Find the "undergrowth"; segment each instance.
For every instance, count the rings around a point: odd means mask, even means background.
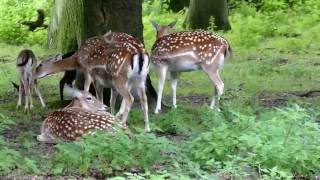
[[[202,72],[183,73],[177,89],[178,101],[178,108],[159,115],[150,115],[150,121],[153,132],[149,134],[140,133],[143,129],[143,117],[140,110],[134,110],[130,112],[129,126],[133,133],[130,137],[122,132],[114,134],[99,132],[74,142],[61,142],[54,146],[37,143],[35,137],[39,130],[42,122],[49,110],[59,108],[58,95],[58,77],[38,81],[49,108],[44,110],[36,104],[34,112],[24,116],[21,111],[15,109],[16,97],[9,81],[18,81],[15,69],[15,57],[22,48],[32,48],[38,57],[51,53],[38,45],[30,47],[29,44],[45,43],[46,34],[43,30],[30,35],[24,27],[16,27],[16,21],[35,16],[35,12],[30,6],[44,9],[48,12],[47,4],[42,6],[43,1],[28,0],[19,5],[23,1],[13,1],[5,0],[0,2],[1,17],[0,32],[0,41],[13,44],[25,44],[18,47],[0,43],[0,98],[0,176],[19,175],[56,176],[92,176],[113,177],[117,179],[208,179],[226,178],[241,179],[290,179],[294,177],[311,178],[320,173],[319,141],[320,97],[304,98],[288,98],[287,106],[269,109],[262,105],[260,95],[267,94],[275,96],[279,93],[317,89],[320,81],[319,66],[319,33],[320,6],[319,1],[290,1],[292,5],[286,4],[286,0],[259,0],[248,3],[241,1],[229,1],[233,4],[229,18],[233,29],[228,32],[216,32],[229,40],[233,50],[233,58],[227,61],[221,74],[225,84],[225,94],[221,97],[223,112],[211,111],[206,104],[199,106],[183,101],[178,97],[193,95],[212,97],[213,87]],[[167,24],[178,19],[176,30],[182,30],[187,8],[176,14],[166,10],[161,2],[156,0],[143,2],[144,39],[148,52],[155,39],[155,31],[149,20],[155,20],[160,24]],[[16,139],[6,138],[7,130],[18,129]],[[153,83],[158,82],[152,67],[150,70]],[[165,94],[169,95],[170,84],[166,83]],[[41,147],[52,148],[53,153],[47,153]],[[214,23],[208,30],[213,31]]]

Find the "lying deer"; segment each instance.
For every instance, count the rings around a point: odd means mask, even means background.
[[[201,69],[207,73],[210,79],[215,86],[216,94],[213,98],[210,107],[212,110],[216,104],[218,111],[219,109],[219,100],[221,95],[223,94],[224,84],[220,77],[219,72],[224,62],[231,54],[231,49],[229,43],[223,38],[210,32],[204,31],[200,31],[190,32],[188,31],[171,33],[171,32],[177,22],[173,22],[166,26],[159,26],[156,22],[152,21],[152,23],[157,32],[157,39],[152,48],[151,59],[159,73],[158,96],[157,105],[155,111],[157,114],[161,109],[161,102],[163,90],[167,72],[170,72],[172,80],[171,86],[173,95],[173,107],[176,107],[176,90],[178,78],[180,73]]]
[[[74,89],[69,88],[72,93],[74,98],[70,104],[61,110],[55,111],[49,114],[42,124],[41,130],[41,134],[37,136],[37,140],[42,142],[49,143],[55,143],[57,139],[68,140],[75,140],[81,137],[85,134],[93,132],[96,130],[101,130],[114,131],[115,129],[116,118],[112,115],[110,113],[106,112],[107,108],[103,103],[99,101],[93,96],[89,93],[85,91],[81,91]]]
[[[37,63],[37,60],[34,54],[31,50],[22,50],[19,54],[17,58],[17,62],[16,64],[20,77],[20,82],[18,96],[18,100],[17,107],[21,106],[23,95],[25,99],[25,113],[33,108],[32,93],[32,91],[33,87],[40,100],[42,107],[45,107],[45,104],[40,92],[37,87],[37,83],[35,79],[34,78],[34,74]]]
[[[36,77],[40,78],[50,74],[57,73],[62,71],[78,69],[84,72],[85,76],[85,81],[84,90],[88,92],[91,82],[95,81],[103,87],[110,88],[113,88],[110,103],[113,110],[117,93],[123,96],[123,100],[117,116],[119,116],[122,122],[125,123],[133,101],[133,97],[130,91],[133,87],[137,89],[144,112],[145,128],[146,131],[150,131],[148,120],[148,108],[145,87],[145,83],[148,70],[148,57],[144,50],[143,45],[140,41],[125,33],[113,33],[109,32],[102,37],[94,37],[89,39],[84,42],[76,53],[70,57],[62,60],[51,63],[42,62],[36,69]],[[99,99],[103,97],[100,88],[96,88]]]

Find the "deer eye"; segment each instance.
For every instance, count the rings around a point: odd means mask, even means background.
[[[93,100],[92,99],[92,97],[87,97],[86,99],[89,101]]]

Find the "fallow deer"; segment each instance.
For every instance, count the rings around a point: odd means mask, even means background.
[[[220,111],[219,106],[219,100],[221,95],[223,94],[224,84],[220,77],[219,72],[225,60],[230,57],[231,51],[229,43],[223,38],[213,33],[205,31],[195,31],[193,32],[189,31],[177,32],[173,33],[171,32],[176,23],[175,21],[166,26],[159,26],[156,22],[152,21],[152,23],[157,32],[157,39],[152,47],[151,58],[152,61],[159,73],[158,95],[157,106],[154,112],[158,114],[161,109],[161,102],[164,84],[165,82],[167,71],[171,72],[172,82],[171,84],[173,101],[173,107],[176,107],[176,90],[178,78],[180,73],[201,69],[207,73],[215,88],[215,94],[210,105],[212,110],[216,104],[218,111]]]
[[[116,118],[112,115],[106,111],[106,106],[89,93],[85,91],[81,91],[74,89],[69,88],[72,92],[74,98],[70,104],[61,110],[55,111],[49,114],[42,124],[41,130],[41,134],[37,136],[37,140],[42,142],[49,143],[55,143],[57,139],[68,140],[75,140],[79,138],[83,135],[87,133],[93,132],[96,130],[101,130],[114,131],[116,123]],[[122,127],[120,123],[118,127]]]
[[[104,87],[112,87],[113,91],[110,102],[113,110],[117,92],[123,96],[123,100],[118,115],[120,117],[121,121],[125,123],[133,101],[132,95],[130,91],[132,87],[137,88],[144,112],[145,128],[146,132],[150,130],[148,120],[148,108],[145,90],[145,83],[148,70],[148,57],[143,47],[143,44],[135,38],[125,33],[113,33],[109,32],[102,37],[94,37],[89,39],[84,42],[76,53],[70,57],[53,63],[41,63],[37,68],[35,77],[40,78],[50,74],[56,73],[67,70],[81,69],[85,75],[85,81],[84,90],[89,91],[89,86],[93,80]],[[99,98],[102,98],[101,92],[97,92]]]
[[[20,76],[20,82],[18,96],[18,100],[17,107],[21,106],[22,102],[22,98],[24,95],[25,101],[25,110],[26,112],[32,109],[33,107],[32,94],[32,90],[34,89],[40,100],[42,107],[45,107],[45,104],[40,92],[37,87],[37,83],[35,79],[34,78],[34,74],[37,63],[37,60],[34,54],[31,50],[22,50],[19,54],[17,58],[16,66],[19,74]]]

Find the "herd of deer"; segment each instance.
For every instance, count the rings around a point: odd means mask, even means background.
[[[55,142],[57,138],[68,140],[73,140],[82,136],[83,134],[92,132],[98,129],[113,131],[118,118],[120,127],[126,128],[126,121],[134,100],[131,90],[137,92],[143,110],[146,132],[150,131],[148,115],[148,107],[145,87],[145,83],[149,70],[149,56],[146,51],[143,44],[137,39],[125,33],[113,32],[109,32],[104,35],[93,37],[86,40],[75,53],[64,56],[60,55],[42,62],[37,66],[36,58],[31,50],[24,50],[19,53],[17,60],[17,66],[20,76],[19,96],[17,106],[21,105],[23,94],[25,97],[25,112],[33,108],[31,93],[33,88],[39,97],[42,107],[46,106],[37,87],[37,80],[48,75],[66,71],[66,75],[69,71],[73,77],[72,71],[79,70],[83,72],[85,77],[84,90],[82,91],[76,89],[68,88],[74,98],[71,103],[64,108],[50,113],[43,123],[41,129],[41,134],[36,138],[40,141],[50,143]],[[157,103],[155,111],[156,114],[161,111],[161,103],[164,85],[167,72],[170,72],[172,80],[173,107],[176,107],[176,90],[179,73],[201,69],[207,73],[215,88],[215,94],[210,105],[211,110],[215,107],[219,110],[219,100],[224,88],[224,84],[219,75],[219,70],[222,66],[225,59],[229,57],[231,53],[231,48],[227,41],[223,38],[210,32],[204,31],[195,31],[171,32],[176,23],[175,21],[166,26],[159,26],[156,22],[151,22],[157,32],[157,39],[152,48],[150,58],[155,67],[159,72],[158,95]],[[111,114],[106,111],[107,107],[103,103],[103,88],[111,88],[111,95],[110,102]],[[115,116],[113,115],[115,111],[115,104],[118,94],[122,95],[122,102],[119,110]],[[97,99],[87,91],[92,83],[95,87]],[[64,84],[59,86],[63,89]],[[72,85],[72,81],[67,83]]]

